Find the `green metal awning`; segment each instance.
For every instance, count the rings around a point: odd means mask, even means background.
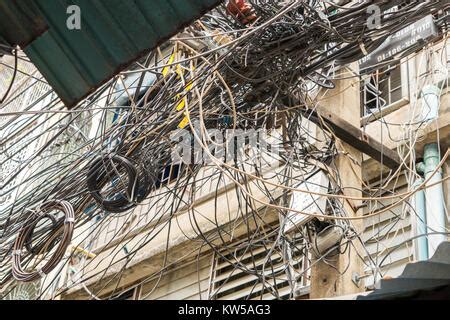
[[[68,108],[72,108],[80,101],[144,54],[175,34],[186,25],[192,22],[206,12],[219,4],[223,0],[18,0],[1,0],[0,5],[0,38],[12,45],[20,45]],[[71,5],[77,5],[81,10],[81,30],[69,30],[66,23],[69,16],[66,9]]]
[[[32,1],[18,1],[2,0],[0,3],[0,39],[1,43],[12,45],[19,45],[24,48],[39,36],[48,30],[48,25],[44,18],[40,13],[36,3]]]

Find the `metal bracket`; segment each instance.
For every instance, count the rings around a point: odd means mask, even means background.
[[[360,288],[361,282],[361,277],[359,273],[357,272],[352,272],[352,281],[355,285],[356,286],[359,288]]]

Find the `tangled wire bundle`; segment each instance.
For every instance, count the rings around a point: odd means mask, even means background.
[[[239,250],[253,258],[253,251],[267,245],[269,253],[277,252],[286,259],[287,248],[304,253],[315,244],[310,235],[328,230],[331,222],[343,230],[348,249],[358,237],[337,198],[342,195],[341,178],[334,162],[340,151],[333,133],[321,120],[312,129],[310,113],[318,104],[320,93],[335,88],[336,67],[356,61],[379,46],[387,36],[403,28],[406,22],[411,23],[447,7],[442,1],[408,1],[401,5],[380,28],[367,29],[368,8],[374,1],[365,1],[347,8],[336,6],[327,1],[286,1],[260,0],[235,3],[246,10],[236,11],[234,7],[220,6],[161,47],[153,51],[128,70],[117,76],[71,111],[65,110],[49,88],[41,88],[42,78],[30,77],[30,90],[37,90],[36,98],[18,111],[11,111],[8,120],[0,123],[4,145],[0,164],[10,164],[12,169],[0,189],[0,196],[8,199],[0,208],[0,284],[5,286],[13,281],[34,281],[51,272],[60,262],[69,263],[77,253],[71,250],[69,260],[63,257],[70,243],[79,248],[90,248],[111,224],[113,232],[102,248],[113,248],[114,256],[136,237],[136,231],[128,227],[136,223],[146,234],[123,255],[88,277],[100,281],[108,269],[130,260],[162,231],[177,222],[175,212],[187,211],[196,240],[238,269],[256,276],[268,293],[278,296],[276,285],[267,285],[265,267],[250,269],[237,256],[231,259],[222,250],[236,251],[227,240],[239,224],[256,224],[255,228],[239,246]],[[315,221],[292,236],[284,234],[283,228],[266,224],[260,215],[260,204],[269,204],[286,223],[293,187],[304,182],[320,170],[332,181],[323,186],[332,199],[320,215],[331,218],[325,223]],[[216,199],[214,205],[216,232],[203,232],[193,208],[208,183],[216,197],[223,187],[236,197],[236,220],[223,227],[217,220],[217,212],[225,206]],[[263,148],[264,141],[238,148],[244,157],[223,157],[233,148],[226,134],[240,132],[267,132],[274,149]],[[203,160],[177,164],[172,158],[181,134],[187,132],[191,140],[187,143],[194,146],[190,158]],[[76,267],[81,274],[94,265],[98,260],[84,258]],[[52,209],[65,214],[64,225],[51,214]],[[267,169],[273,160],[281,162],[277,170],[268,174]],[[170,266],[166,259],[160,272],[149,276],[159,278]],[[386,182],[394,181],[398,176],[398,172],[384,178]],[[41,268],[39,258],[52,254]],[[253,195],[257,191],[265,196],[264,203]],[[45,219],[50,221],[44,229],[37,226]],[[145,208],[146,214],[136,218],[139,208]],[[30,214],[29,207],[40,207],[39,212]],[[380,190],[376,190],[370,199],[379,199]],[[384,3],[388,8],[395,5],[395,0]],[[115,280],[119,283],[122,272],[117,273]],[[224,187],[225,181],[234,187]],[[8,99],[11,106],[16,99]],[[294,283],[293,275],[287,277]],[[288,272],[288,265],[281,272]]]

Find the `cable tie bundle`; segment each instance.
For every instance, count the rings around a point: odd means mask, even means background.
[[[75,218],[73,217],[74,218],[69,218],[65,219],[65,220],[66,225],[68,223],[74,223],[75,222]]]
[[[38,269],[37,271],[41,278],[47,277],[46,276],[47,274],[41,269]]]
[[[13,256],[17,256],[15,255],[20,256],[22,255],[22,250],[13,250],[11,254]]]

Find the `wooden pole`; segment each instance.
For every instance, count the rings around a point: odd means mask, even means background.
[[[362,262],[353,246],[350,244],[344,254],[336,255],[326,262],[331,262],[331,266],[322,261],[318,261],[317,258],[313,258],[313,266],[311,270],[311,291],[310,298],[315,299],[342,296],[356,293],[364,291],[363,286],[358,287],[352,280],[354,274],[362,275],[363,271],[362,266]],[[338,81],[335,89],[328,92],[319,104],[332,112],[342,119],[348,122],[359,129],[360,125],[360,92],[359,83],[357,77],[344,80]],[[340,177],[341,186],[345,195],[362,197],[361,184],[362,173],[361,169],[362,159],[362,153],[343,141],[338,141],[337,143],[340,154],[336,160],[336,169]],[[363,210],[350,210],[347,202],[342,204],[346,209],[347,216],[361,215]],[[361,220],[351,221],[351,223],[354,229],[360,233],[363,229],[363,224]],[[357,208],[362,204],[358,201],[350,201],[351,208]],[[356,247],[359,254],[364,255],[356,239],[352,242]],[[348,72],[344,73],[340,73],[343,77],[348,76]],[[356,64],[351,66],[353,69],[357,68]],[[347,242],[344,238],[343,243]],[[344,245],[341,250],[345,249]]]

